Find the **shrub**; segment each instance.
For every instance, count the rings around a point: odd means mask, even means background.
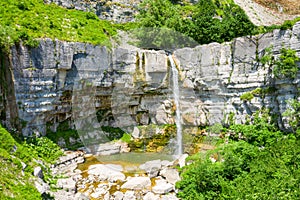
[[[273,72],[276,78],[296,78],[299,68],[297,64],[298,60],[299,62],[299,57],[296,56],[296,51],[291,49],[282,48],[280,51],[281,55],[279,56],[278,60],[276,60]]]
[[[122,137],[121,136],[120,140],[127,143],[130,143],[131,139],[131,135],[127,133],[124,133]]]
[[[270,119],[265,112],[255,113],[253,124],[245,125],[234,125],[228,128],[230,132],[234,132],[241,135],[241,138],[233,138],[226,143],[219,146],[214,150],[205,153],[201,153],[197,156],[193,156],[194,163],[181,169],[181,181],[177,182],[176,186],[179,190],[178,196],[182,199],[280,199],[295,199],[299,198],[300,194],[297,181],[300,177],[299,171],[300,153],[299,147],[300,143],[293,135],[285,135],[277,130],[275,126],[269,121]]]
[[[1,141],[0,146],[0,199],[42,199],[41,195],[34,186],[32,173],[33,167],[37,165],[37,163],[32,161],[35,159],[50,161],[57,158],[58,154],[62,153],[58,147],[44,138],[40,139],[37,139],[36,145],[32,143],[21,144],[16,141],[9,132],[4,129],[0,123],[0,137]],[[22,162],[26,164],[26,168],[23,170]],[[47,175],[46,171],[43,172]],[[48,163],[43,163],[46,165]]]
[[[41,137],[39,138],[29,138],[24,144],[25,147],[29,148],[32,153],[35,157],[39,158],[47,162],[48,163],[54,163],[61,155],[62,157],[63,152],[62,152],[60,147],[49,139],[50,138],[45,137]]]
[[[260,62],[264,65],[268,65],[273,71],[274,76],[279,79],[282,78],[296,78],[299,68],[297,63],[300,59],[296,54],[296,51],[291,49],[282,48],[280,51],[280,55],[279,57],[275,59],[272,53],[272,47],[273,49],[272,45],[271,47],[265,49],[265,53],[260,60]]]
[[[233,3],[233,1],[224,1],[200,0],[198,2],[195,6],[174,4],[168,0],[145,0],[140,6],[140,12],[137,16],[137,20],[142,27],[166,27],[179,32],[194,39],[200,44],[204,44],[212,42],[220,42],[229,41],[234,38],[239,36],[248,35],[252,33],[255,27],[250,21],[242,9]]]
[[[243,94],[240,96],[240,99],[243,101],[251,101],[254,97],[254,96],[251,92],[247,92]]]
[[[124,132],[121,128],[117,127],[106,126],[102,126],[101,129],[108,134],[106,134],[106,135],[109,140],[111,141],[113,140],[122,138],[122,135],[123,137],[125,133],[126,135],[125,130]]]

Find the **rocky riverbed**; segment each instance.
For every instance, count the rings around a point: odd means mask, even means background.
[[[52,173],[58,177],[57,184],[51,186],[57,188],[56,192],[50,191],[49,185],[42,181],[42,170],[36,169],[36,176],[39,177],[39,185],[37,181],[36,187],[39,187],[40,192],[47,192],[58,200],[93,200],[97,199],[114,200],[137,200],[141,199],[146,200],[173,200],[177,199],[175,184],[180,178],[177,168],[185,165],[186,154],[170,161],[162,159],[151,160],[141,164],[130,162],[125,163],[107,162],[102,162],[92,155],[83,153],[82,151],[67,151],[63,157],[62,156],[55,166],[54,164],[51,168]]]

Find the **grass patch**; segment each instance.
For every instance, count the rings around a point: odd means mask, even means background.
[[[29,0],[25,1],[13,0],[0,1],[0,45],[7,47],[20,40],[23,40],[27,45],[34,46],[38,43],[33,39],[38,38],[49,38],[67,41],[88,42],[86,43],[99,44],[109,46],[111,46],[110,41],[110,37],[116,34],[116,30],[109,21],[101,20],[93,13],[66,9],[53,4],[44,4],[43,0]]]
[[[34,167],[40,165],[34,160],[39,160],[44,163],[43,167],[44,171],[45,179],[49,180],[53,180],[52,176],[49,172],[49,164],[54,162],[58,157],[62,155],[61,149],[47,138],[33,138],[25,142],[17,141],[13,138],[11,134],[5,129],[0,125],[0,137],[1,141],[0,146],[0,200],[13,199],[42,199],[41,194],[37,190],[34,185],[34,178],[32,174]],[[26,164],[25,168],[22,166]]]

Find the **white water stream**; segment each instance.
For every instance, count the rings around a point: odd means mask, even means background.
[[[179,80],[178,77],[178,72],[174,61],[171,54],[169,55],[168,55],[171,65],[172,73],[173,91],[173,95],[174,101],[176,108],[176,116],[175,121],[177,130],[176,141],[176,146],[175,153],[176,155],[180,155],[183,154],[182,134],[181,116],[180,105],[179,100],[180,102]]]

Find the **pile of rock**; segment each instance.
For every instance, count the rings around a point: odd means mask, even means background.
[[[50,190],[50,186],[49,184],[45,182],[43,169],[39,166],[34,169],[34,176],[36,176],[35,185],[38,191],[42,194],[49,194],[57,200],[74,200],[76,195],[75,195],[77,191],[76,182],[82,178],[81,171],[76,169],[78,164],[84,162],[84,153],[80,151],[66,151],[64,156],[62,156],[56,164],[50,167],[52,175],[55,176],[64,177],[57,179],[56,185],[50,185],[58,190],[54,192]]]
[[[183,155],[179,158],[173,161],[161,160],[153,160],[131,169],[135,171],[135,173],[128,173],[128,167],[114,164],[96,164],[90,165],[86,171],[77,170],[77,165],[84,162],[84,154],[78,151],[76,152],[65,152],[65,156],[61,157],[58,163],[50,167],[53,175],[62,175],[63,178],[59,178],[56,185],[51,185],[59,189],[54,192],[50,190],[50,186],[45,182],[42,168],[38,167],[34,169],[34,175],[37,177],[36,186],[41,193],[47,193],[54,197],[57,200],[84,200],[93,199],[116,200],[136,200],[140,199],[147,200],[177,200],[176,194],[175,183],[180,180],[179,172],[177,171],[176,166],[184,166],[187,155]]]
[[[79,192],[76,195],[76,199],[82,199],[90,197],[94,199],[117,200],[133,200],[137,199],[152,200],[161,200],[159,199],[170,200],[177,199],[176,194],[175,183],[180,180],[179,173],[175,167],[177,165],[184,165],[187,155],[184,155],[180,158],[172,162],[165,160],[157,160],[149,161],[139,166],[140,170],[143,170],[143,173],[137,173],[126,177],[123,167],[121,165],[109,164],[97,164],[89,166],[86,177],[83,178],[77,182],[77,188]]]

